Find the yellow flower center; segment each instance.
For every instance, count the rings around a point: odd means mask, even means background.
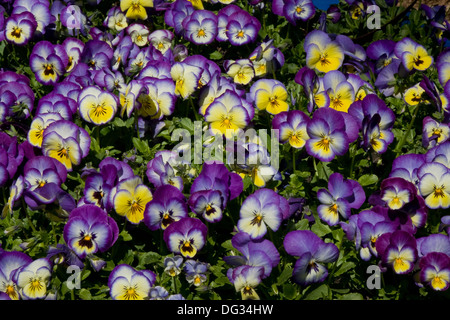
[[[13,286],[12,285],[8,285],[6,288],[5,292],[6,292],[11,299],[17,299],[18,297],[16,292]]]
[[[241,30],[237,33],[236,37],[239,38],[243,38],[244,36],[244,32],[245,31]]]
[[[21,28],[15,26],[14,28],[13,26],[13,31],[11,32],[11,36],[18,38],[20,38],[22,30]]]
[[[124,300],[137,300],[139,298],[139,294],[137,293],[135,288],[131,287],[127,287],[129,288],[124,288],[125,290],[124,297],[123,295]]]
[[[199,37],[205,37],[206,35],[205,31],[203,29],[199,29],[201,30],[198,30],[197,35]]]

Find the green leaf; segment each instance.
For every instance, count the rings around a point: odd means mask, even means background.
[[[123,241],[130,241],[132,240],[132,236],[125,230],[123,230],[119,235],[122,237]]]
[[[214,50],[214,52],[210,54],[209,59],[214,60],[219,60],[223,58],[222,52],[221,54],[220,52],[216,50],[215,52]]]
[[[334,276],[338,276],[356,267],[355,263],[351,262],[344,262],[334,274]]]
[[[345,294],[340,297],[339,300],[364,300],[364,297],[359,293],[347,293],[349,294]]]
[[[286,298],[286,299],[290,300],[294,299],[297,295],[298,294],[297,290],[297,286],[294,285],[290,283],[288,283],[283,285],[283,294]]]
[[[364,186],[368,186],[374,184],[378,182],[378,177],[374,174],[363,174],[358,180],[359,184],[364,187]]]
[[[323,284],[321,285],[309,293],[304,299],[305,300],[318,300],[328,296],[328,291],[329,289],[327,285],[325,284]]]
[[[332,232],[332,231],[328,225],[323,224],[319,221],[316,221],[311,228],[311,232],[312,231],[320,237],[322,237]]]
[[[277,285],[280,285],[284,283],[292,277],[292,271],[293,271],[291,267],[289,266],[290,267],[285,267],[285,268],[277,279]]]
[[[81,289],[79,293],[79,297],[83,300],[90,300],[92,299],[92,295],[91,294],[87,289],[83,288],[84,289]]]

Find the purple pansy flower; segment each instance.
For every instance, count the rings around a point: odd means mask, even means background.
[[[339,216],[341,216],[345,219],[348,219],[351,214],[351,209],[359,209],[366,199],[364,191],[360,184],[356,181],[351,179],[346,179],[339,173],[333,173],[329,178],[328,185],[328,189],[321,189],[316,193],[321,204],[318,206],[317,210],[320,218],[332,226],[339,223]]]
[[[86,130],[78,126],[73,122],[65,120],[60,120],[52,123],[45,129],[43,133],[42,150],[43,154],[56,159],[66,166],[68,171],[73,171],[73,165],[79,165],[82,159],[88,155],[90,147],[90,137]]]
[[[24,46],[32,39],[37,28],[37,23],[35,18],[32,13],[28,12],[24,12],[17,14],[13,14],[8,18],[6,19],[5,28],[5,40],[16,45]]]
[[[227,272],[227,276],[230,281],[234,286],[236,291],[241,293],[242,300],[260,300],[259,296],[254,289],[261,283],[264,271],[263,267],[259,267],[246,265],[242,265],[235,268],[230,268]]]
[[[283,246],[288,254],[294,256],[298,257],[293,270],[293,280],[300,285],[305,286],[315,283],[323,282],[328,275],[328,271],[325,264],[333,262],[337,260],[339,255],[339,249],[332,243],[326,243],[312,231],[306,230],[298,230],[296,231],[292,231],[287,234],[283,242]]]
[[[185,217],[170,224],[164,231],[163,238],[169,250],[175,254],[180,254],[184,257],[189,258],[193,258],[203,247],[206,243],[207,226],[197,218]]]
[[[328,162],[332,160],[337,156],[343,155],[347,152],[349,145],[349,139],[346,130],[344,116],[342,116],[340,111],[337,111],[331,108],[320,108],[315,111],[311,120],[307,127],[307,131],[309,138],[306,142],[306,149],[309,155],[317,158],[321,161]]]
[[[28,255],[22,252],[16,251],[0,251],[0,292],[6,293],[10,298],[12,300],[20,300],[20,294],[19,290],[15,276],[20,268],[29,264],[33,261]]]
[[[260,278],[267,278],[271,273],[272,269],[278,265],[280,261],[280,255],[277,249],[273,243],[266,239],[255,240],[251,239],[250,235],[244,232],[239,232],[231,239],[233,247],[243,255],[235,256],[227,256],[223,257],[224,261],[228,264],[234,267],[246,265],[257,267],[263,267],[263,272]]]
[[[111,272],[108,278],[108,286],[110,290],[110,295],[113,300],[144,300],[150,298],[150,291],[156,281],[156,275],[153,271],[147,270],[137,270],[127,264],[118,264]]]
[[[64,227],[64,239],[68,246],[82,259],[99,251],[103,252],[109,249],[114,244],[118,237],[119,231],[117,224],[113,218],[109,217],[107,213],[102,209],[94,205],[84,205],[77,208],[72,211],[66,224]]]
[[[164,230],[172,223],[188,216],[188,209],[185,197],[179,189],[171,185],[162,185],[153,192],[153,200],[147,204],[144,213],[144,222],[150,230],[156,230],[160,229]]]
[[[244,10],[240,10],[233,13],[228,17],[228,21],[226,29],[226,35],[228,36],[228,40],[232,45],[237,46],[248,44],[255,41],[259,31],[261,29],[261,25],[258,19],[257,19]]]
[[[377,241],[376,245],[377,251],[381,257],[382,265],[392,268],[396,274],[405,274],[410,272],[413,270],[416,261],[418,257],[416,240],[414,236],[408,232],[400,230],[397,230],[391,234],[387,233],[383,234]]]
[[[34,47],[30,55],[30,64],[31,70],[35,73],[37,81],[45,85],[55,85],[65,73],[69,60],[68,56],[62,45],[54,45],[48,41],[39,41]]]
[[[267,226],[273,231],[277,231],[281,224],[285,215],[289,214],[289,205],[286,199],[271,189],[261,188],[246,198],[242,204],[240,211],[240,218],[237,224],[238,230],[249,234],[252,239],[261,239],[267,232]]]
[[[217,17],[212,11],[206,10],[195,10],[192,15],[186,17],[183,21],[183,27],[185,30],[184,37],[194,44],[198,45],[203,44],[208,44],[212,43],[215,39],[217,35]]]

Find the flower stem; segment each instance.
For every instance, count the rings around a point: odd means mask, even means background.
[[[415,121],[416,117],[418,113],[419,107],[421,105],[417,105],[415,108],[415,110],[413,112],[412,118],[402,138],[397,145],[394,151],[395,153],[396,151],[397,157],[401,152],[401,150],[403,146],[406,141],[408,135]]]

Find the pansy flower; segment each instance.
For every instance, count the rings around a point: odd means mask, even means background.
[[[424,197],[426,205],[431,209],[444,208],[444,209],[450,207],[450,195],[448,191],[450,187],[450,170],[442,164],[437,162],[423,164],[419,169],[417,174],[419,179],[419,183],[418,185],[420,194]]]
[[[28,142],[35,147],[42,147],[43,133],[46,127],[53,122],[64,119],[59,113],[51,113],[46,113],[38,115],[34,118],[31,124],[30,129],[28,132]]]
[[[227,276],[230,281],[234,286],[236,291],[241,293],[242,300],[259,300],[260,298],[255,289],[261,282],[264,269],[260,267],[246,265],[242,265],[235,268],[230,268],[227,272]]]
[[[67,37],[63,42],[62,45],[64,48],[67,54],[68,58],[68,63],[66,67],[66,72],[70,72],[78,63],[80,60],[81,54],[83,50],[84,46],[84,43],[80,40],[76,38]]]
[[[99,88],[95,86],[90,86],[83,89],[80,93],[78,98],[79,102],[79,111],[82,118],[86,121],[93,124],[98,125],[104,124],[109,122],[114,117],[118,107],[118,102],[117,96],[107,91],[103,91]]]
[[[274,116],[272,121],[272,125],[273,129],[279,130],[279,138],[281,143],[289,143],[293,147],[298,149],[304,147],[309,137],[307,133],[307,126],[310,120],[310,119],[303,111],[297,110],[293,110],[289,111],[281,112]]]
[[[65,74],[69,59],[67,54],[62,45],[54,45],[48,41],[40,41],[34,46],[30,56],[30,64],[31,70],[35,73],[37,81],[45,85],[53,85],[58,82],[60,78]]]
[[[315,8],[312,0],[284,0],[283,3],[284,3],[283,10],[283,14],[289,22],[295,26],[298,21],[304,22],[310,19],[314,16],[315,12]]]
[[[179,255],[176,255],[172,257],[166,257],[164,260],[164,272],[169,275],[169,276],[174,277],[180,274],[182,270],[181,266],[183,262],[183,257]]]
[[[43,156],[36,156],[31,159],[25,164],[24,169],[24,179],[27,185],[27,189],[32,191],[38,188],[42,188],[45,184],[49,183],[53,183],[59,186],[66,181],[67,174],[67,170],[65,166],[54,158]]]
[[[368,58],[375,61],[375,72],[378,74],[383,68],[387,66],[391,63],[393,59],[398,59],[395,54],[394,50],[396,45],[395,41],[391,40],[383,39],[385,40],[378,40],[373,42],[368,46],[366,51]]]
[[[59,120],[52,123],[46,127],[43,133],[42,147],[42,151],[44,155],[54,158],[64,164],[68,171],[72,171],[74,165],[80,164],[82,159],[88,156],[91,140],[86,130],[78,126],[73,122],[65,120]]]
[[[202,69],[199,67],[195,66],[182,62],[175,62],[171,68],[171,72],[172,79],[175,83],[175,95],[183,97],[181,98],[186,99],[198,89],[198,84],[201,77]]]
[[[397,57],[401,59],[402,63],[406,70],[410,71],[414,69],[419,71],[423,71],[427,69],[432,65],[434,60],[432,56],[428,54],[427,50],[421,45],[409,38],[407,37],[396,43],[394,51]]]
[[[162,185],[153,192],[153,199],[146,205],[144,213],[144,224],[151,230],[159,230],[157,229],[165,230],[170,224],[183,218],[188,215],[188,209],[185,197],[179,189],[171,185]]]
[[[114,52],[111,46],[107,42],[97,39],[91,39],[86,42],[84,46],[83,50],[81,54],[80,61],[84,63],[88,66],[90,70],[100,70],[105,67],[110,68],[112,64],[110,63],[113,59]]]
[[[445,49],[444,51],[440,53],[436,60],[436,66],[438,74],[438,78],[441,85],[445,86],[450,79],[450,51],[449,49]]]
[[[42,34],[46,34],[46,27],[55,22],[55,17],[51,15],[50,7],[47,1],[42,1],[16,0],[14,2],[14,6],[13,10],[11,14],[21,14],[25,12],[31,12],[36,19],[37,25],[36,31]]]
[[[138,23],[133,23],[126,28],[126,33],[130,36],[133,43],[140,47],[146,46],[148,43],[148,37],[150,33],[150,31],[148,27],[142,24]]]
[[[22,196],[25,190],[25,182],[23,176],[19,176],[11,185],[9,189],[10,190],[8,200],[7,200],[3,209],[0,216],[0,219],[5,219],[8,214],[12,215],[14,207],[15,207],[16,203]],[[0,180],[0,184],[6,179],[4,178]],[[1,167],[0,172],[4,173],[3,168],[2,169]]]
[[[306,52],[306,63],[309,68],[318,70],[320,72],[325,72],[336,70],[341,67],[344,59],[344,51],[337,42],[331,40],[328,34],[319,30],[314,30],[305,37],[304,48]]]
[[[391,267],[396,274],[405,274],[411,272],[413,269],[418,256],[416,240],[414,236],[408,232],[400,230],[397,230],[391,234],[389,233],[383,234],[378,240],[376,244],[377,250],[381,257],[382,264]]]
[[[423,119],[422,140],[422,145],[426,148],[430,148],[442,143],[448,140],[450,136],[450,129],[447,123],[440,123],[429,116],[427,116]]]
[[[119,232],[117,224],[113,218],[109,217],[106,211],[94,205],[86,204],[75,209],[70,213],[69,218],[64,227],[64,239],[68,246],[83,260],[88,254],[89,256],[98,252],[103,252],[107,250],[114,244],[118,237]]]
[[[277,231],[281,224],[285,212],[289,210],[289,205],[286,199],[270,189],[263,188],[256,191],[243,201],[240,211],[240,218],[237,224],[238,230],[249,234],[252,239],[261,239],[267,232],[267,226],[273,231]]]
[[[228,17],[228,21],[226,29],[226,34],[228,37],[228,41],[234,46],[239,46],[253,42],[256,40],[258,33],[261,28],[261,25],[258,19],[257,19],[244,10],[241,10],[234,12]]]
[[[169,250],[175,254],[180,254],[186,258],[193,258],[202,249],[206,242],[207,226],[197,218],[185,217],[170,224],[164,231],[163,238]]]
[[[252,62],[248,59],[240,59],[236,60],[228,60],[224,61],[224,65],[223,66],[228,76],[229,76],[233,79],[234,83],[241,85],[247,85],[253,79],[255,75],[255,71]]]
[[[124,13],[126,10],[126,18],[133,19],[135,19],[146,20],[148,16],[146,9],[146,8],[153,7],[153,0],[121,0],[120,3],[120,8]]]
[[[37,23],[35,18],[32,13],[28,12],[21,12],[23,13],[11,15],[6,21],[5,26],[5,40],[16,45],[25,45],[32,39],[37,28]]]
[[[294,81],[302,86],[304,92],[308,99],[307,108],[308,112],[312,112],[315,107],[328,107],[330,103],[330,99],[328,94],[325,91],[323,87],[323,78],[319,78],[314,70],[307,67],[303,67],[297,72],[295,76]]]
[[[141,177],[135,176],[130,178],[123,180],[117,185],[113,200],[115,210],[118,215],[123,216],[130,222],[134,224],[139,224],[144,218],[144,214],[146,206],[153,198],[151,190],[143,183]]]
[[[347,151],[349,146],[348,137],[345,131],[346,130],[344,117],[337,111],[331,108],[321,108],[316,110],[310,122],[307,127],[307,133],[310,138],[306,142],[306,149],[308,153],[322,161],[327,162],[331,161],[337,156],[345,154]]]
[[[128,26],[128,22],[126,17],[124,13],[121,11],[120,7],[113,7],[108,10],[107,15],[103,23],[104,26],[108,27],[108,28],[119,32],[120,31],[124,29]]]
[[[206,110],[209,106],[215,99],[219,97],[228,90],[237,92],[239,96],[241,96],[238,92],[236,85],[231,79],[220,74],[214,74],[211,78],[208,84],[202,87],[199,94],[199,114],[204,116]]]
[[[360,257],[365,261],[369,261],[372,256],[379,257],[376,244],[381,235],[388,233],[392,233],[398,229],[398,223],[387,219],[386,215],[387,209],[381,208],[376,206],[369,210],[364,210],[357,215],[357,221],[358,237],[360,242],[358,247],[360,248]]]
[[[423,162],[435,162],[440,163],[449,168],[450,168],[450,141],[446,141],[428,150],[426,154],[424,155],[425,161]],[[422,165],[423,163],[419,164]]]
[[[175,152],[167,150],[161,150],[156,153],[154,158],[150,160],[147,164],[146,176],[150,182],[154,187],[158,187],[162,185],[169,184],[177,187],[181,192],[184,187],[184,182],[182,177],[178,175],[177,164],[177,155]]]
[[[420,259],[419,268],[420,266],[420,282],[429,285],[434,291],[443,291],[447,290],[450,284],[450,257],[444,253],[438,252],[431,252],[424,257]]]
[[[217,17],[212,11],[206,10],[197,10],[191,15],[183,20],[183,28],[185,29],[184,36],[190,41],[194,44],[198,45],[205,44],[209,44],[214,41],[217,35]]]
[[[340,215],[347,220],[351,214],[351,209],[359,209],[366,199],[364,191],[360,184],[356,181],[351,179],[346,179],[339,173],[333,173],[329,178],[328,185],[328,189],[318,189],[317,196],[321,204],[318,206],[317,211],[321,219],[331,226],[338,224]]]
[[[214,100],[214,102],[209,105],[205,113],[205,121],[210,124],[210,129],[213,135],[218,134],[223,134],[226,138],[230,138],[238,133],[238,129],[244,129],[249,123],[251,119],[248,109],[243,106],[243,102],[244,100],[233,91],[228,90],[223,94]]]
[[[273,45],[273,39],[269,39],[260,43],[254,50],[250,55],[249,58],[252,62],[254,67],[256,77],[262,77],[266,75],[272,73],[283,66],[285,62],[285,57],[281,50]]]
[[[238,12],[242,10],[240,7],[234,4],[230,4],[228,5],[223,7],[219,10],[217,14],[218,20],[218,32],[216,38],[217,41],[222,42],[228,41],[227,28],[228,20],[229,16],[235,12]]]
[[[305,286],[315,283],[323,282],[328,275],[326,264],[337,260],[339,256],[339,249],[332,243],[326,243],[312,231],[306,230],[290,231],[285,237],[283,241],[283,245],[287,253],[290,255],[298,257],[293,270],[293,280],[300,285]]]
[[[395,121],[395,114],[390,108],[386,106],[385,102],[375,94],[369,94],[362,100],[355,101],[350,107],[348,111],[361,125],[363,136],[362,146],[366,149],[372,148],[376,152],[381,153],[385,152],[389,144],[394,140],[394,136],[391,130]]]
[[[329,107],[342,112],[347,112],[350,106],[355,100],[355,94],[353,86],[347,80],[344,74],[338,70],[334,70],[326,73],[323,78],[323,83],[324,89],[330,98],[330,102]]]
[[[16,251],[6,251],[0,250],[0,291],[7,294],[11,300],[18,300],[21,298],[17,282],[14,277],[18,269],[29,264],[33,261],[28,255],[22,252]]]
[[[130,118],[132,113],[137,106],[137,99],[142,91],[142,84],[140,81],[133,79],[128,83],[126,87],[119,90],[119,102],[121,110],[120,111],[121,116],[123,117],[125,113]]]
[[[404,206],[413,201],[417,194],[417,190],[414,184],[402,178],[398,177],[391,177],[383,180],[380,187],[380,193],[381,201],[388,207],[392,210],[398,210],[403,208]]]
[[[195,287],[199,287],[200,286],[207,281],[207,274],[209,270],[209,264],[191,259],[190,259],[186,261],[183,269],[186,275],[186,278],[187,282],[195,286]]]
[[[145,117],[150,117],[153,119],[161,119],[162,117],[171,115],[175,109],[175,104],[177,97],[175,93],[175,83],[170,79],[151,79],[151,81],[143,80],[142,83],[142,90],[137,99],[139,114]]]
[[[36,110],[36,116],[38,116],[49,113],[56,113],[60,115],[64,120],[72,120],[74,113],[71,106],[70,99],[68,99],[61,93],[57,93],[55,89],[48,94],[39,99]]]
[[[182,61],[190,65],[196,66],[202,68],[201,76],[198,84],[198,88],[200,89],[205,86],[208,85],[211,80],[214,76],[222,73],[221,68],[217,64],[217,63],[204,57],[203,55],[197,55],[191,55],[186,58]]]
[[[191,2],[187,0],[177,0],[172,3],[170,7],[165,11],[164,20],[167,25],[174,28],[175,35],[183,35],[184,30],[182,22],[185,18],[190,16],[195,10]]]
[[[149,298],[151,287],[156,283],[156,275],[153,271],[147,270],[137,270],[126,264],[118,264],[111,272],[108,278],[108,286],[110,290],[110,295],[113,300],[144,300]]]
[[[253,239],[245,232],[238,232],[231,240],[233,247],[243,255],[232,255],[223,257],[225,262],[233,267],[237,267],[243,265],[247,265],[257,267],[263,267],[263,272],[261,276],[262,279],[269,277],[273,268],[279,264],[280,260],[280,255],[277,249],[273,243],[266,239]]]
[[[174,39],[174,35],[170,30],[162,29],[158,29],[160,30],[155,30],[149,34],[148,39],[150,43],[164,55],[171,47],[172,45],[172,40]]]
[[[43,299],[48,294],[47,287],[49,286],[52,272],[52,265],[47,258],[39,258],[24,266],[18,269],[16,277],[17,281],[17,285],[20,289],[21,296],[25,299]]]
[[[250,101],[253,101],[256,106],[259,110],[265,110],[269,113],[274,115],[284,111],[288,111],[289,107],[288,100],[288,94],[286,88],[283,83],[277,80],[271,79],[260,79],[251,86],[249,95],[250,97]]]
[[[429,102],[426,97],[425,90],[419,85],[421,84],[417,84],[407,89],[404,94],[404,98],[405,102],[412,106],[415,106],[419,104],[419,103],[423,103],[428,104]]]

